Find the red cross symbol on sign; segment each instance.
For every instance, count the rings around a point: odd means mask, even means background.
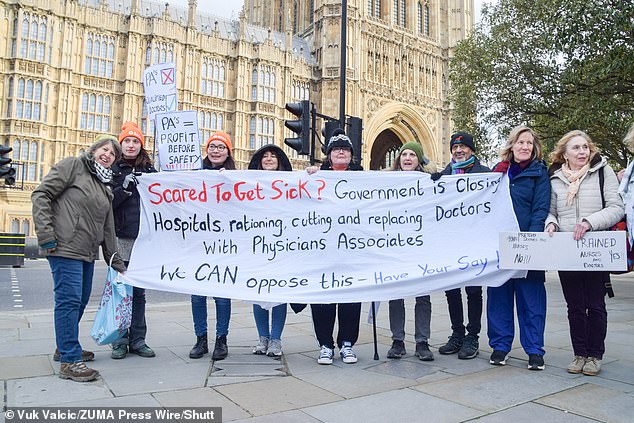
[[[172,68],[168,68],[170,69],[165,69],[161,70],[162,84],[164,85],[174,83],[174,79],[173,74],[174,69]]]

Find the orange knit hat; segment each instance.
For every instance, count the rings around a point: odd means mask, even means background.
[[[209,145],[212,141],[217,140],[223,142],[226,146],[229,152],[229,155],[232,155],[232,146],[231,142],[230,135],[224,132],[220,131],[216,132],[214,132],[209,138],[206,143],[205,148],[205,153],[208,149]]]
[[[124,122],[122,126],[120,135],[119,136],[119,142],[121,143],[125,138],[130,137],[136,138],[140,141],[142,148],[144,145],[144,136],[142,132],[136,123],[132,122]]]

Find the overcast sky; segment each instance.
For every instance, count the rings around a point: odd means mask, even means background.
[[[237,19],[238,17],[244,2],[243,0],[197,0],[197,11],[228,18],[232,18],[232,12],[234,18]],[[186,8],[189,0],[165,0],[171,4]],[[154,0],[157,1],[161,0]]]
[[[233,17],[237,19],[241,10],[244,0],[197,0],[197,8],[199,11],[228,18]],[[474,0],[475,14],[476,22],[479,18],[479,12],[482,2],[497,2],[497,0]],[[170,3],[182,7],[187,7],[187,0],[166,0]]]

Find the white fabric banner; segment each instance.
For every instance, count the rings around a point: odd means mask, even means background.
[[[310,176],[305,172],[235,171],[201,170],[144,174],[138,178],[142,204],[140,229],[124,279],[136,287],[262,302],[327,303],[377,301],[408,297],[468,285],[498,286],[511,278],[525,276],[525,270],[499,270],[498,233],[519,230],[510,199],[508,178],[499,173],[445,176],[433,183],[428,174],[416,172],[344,172],[320,171]]]

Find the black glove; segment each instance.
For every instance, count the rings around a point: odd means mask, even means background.
[[[123,190],[126,191],[130,192],[135,188],[138,183],[138,181],[135,176],[134,173],[129,173],[124,179],[122,185]]]
[[[430,177],[432,181],[436,181],[441,178],[442,174],[439,172],[435,172],[430,175]]]

